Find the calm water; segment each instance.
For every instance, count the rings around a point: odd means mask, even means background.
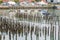
[[[43,34],[45,33],[40,33],[40,31],[36,32],[37,33],[34,32],[30,33],[32,32],[27,33],[29,32],[24,32],[20,33],[22,32],[19,33],[18,31],[14,32],[9,31],[5,32],[7,31],[4,31],[0,32],[0,40],[45,40],[45,36],[46,36],[46,40],[49,40],[50,36],[46,35]],[[51,39],[52,40],[53,40],[54,36],[53,38],[53,34],[52,32]]]
[[[4,22],[6,21],[4,19],[1,24],[1,20],[0,23],[0,27],[1,25],[0,30],[0,40],[54,40],[55,36],[54,38],[54,34],[55,30],[54,32],[55,28],[51,27],[53,28],[50,29],[51,26],[45,25],[48,27],[44,27],[43,25],[41,26],[40,24],[38,28],[38,26],[24,25],[26,26],[23,25],[20,25],[20,24],[16,22],[17,24],[17,25],[13,23],[9,22]],[[8,25],[6,24],[8,23]],[[10,23],[10,24],[9,25],[9,23]]]
[[[44,29],[41,28],[41,29],[40,28],[36,26],[35,28],[33,25],[31,28],[30,25],[28,26],[28,25],[26,26],[24,28],[23,23],[22,26],[18,25],[15,24],[14,26],[13,23],[12,24],[9,24],[11,26],[8,28],[8,25],[6,24],[6,22],[4,23],[2,22],[4,26],[0,25],[1,27],[0,27],[0,40],[54,40],[54,28],[53,29],[50,29],[51,30],[49,35],[49,28],[46,29],[46,28]],[[3,13],[3,14],[1,14],[3,16],[3,15],[8,15],[9,16],[8,12],[9,13],[9,10],[3,10],[4,12],[2,12],[2,10],[0,10],[1,13]],[[55,10],[55,12],[54,13],[56,13],[56,15],[60,16],[59,12],[60,13],[60,10]],[[50,13],[53,13],[53,10],[51,9],[48,12]],[[33,20],[34,21],[33,19],[28,21],[32,21]],[[60,35],[60,32],[59,32],[59,35]],[[10,28],[12,26],[12,28]],[[16,27],[17,29],[15,29]],[[1,25],[1,22],[0,22]],[[7,27],[5,28],[5,27]],[[20,19],[21,20],[21,19]],[[40,20],[40,19],[39,19]],[[41,21],[40,21],[41,22]],[[8,23],[8,22],[7,22]],[[60,37],[59,38],[60,38]]]

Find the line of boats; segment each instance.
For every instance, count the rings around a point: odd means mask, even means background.
[[[7,1],[9,2],[4,2],[0,5],[5,6],[47,6],[49,4],[44,2],[43,1],[39,2],[31,2],[25,1],[16,3],[12,1]]]

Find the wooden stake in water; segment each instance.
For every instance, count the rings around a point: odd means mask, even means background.
[[[48,32],[49,40],[50,40],[50,37],[51,27],[48,27]]]
[[[24,22],[23,24],[23,37],[24,35]],[[24,17],[24,13],[23,16],[23,21],[25,18]]]
[[[0,34],[0,40],[1,40],[2,36]]]
[[[11,34],[9,30],[9,40],[11,40]]]
[[[16,40],[17,40],[17,31],[16,33]]]
[[[55,21],[54,24],[55,22],[54,27],[54,40],[56,40],[56,20],[53,21]]]
[[[34,14],[33,16],[33,21],[35,21]],[[35,32],[35,24],[34,26],[34,34]]]
[[[28,28],[28,21],[27,23],[25,31],[26,35],[26,40],[27,40]],[[27,16],[27,22],[28,20],[28,14]],[[27,11],[27,10],[26,9],[26,11]]]
[[[31,40],[32,40],[32,23],[30,23],[30,36]]]
[[[45,40],[46,40],[46,34],[47,30],[46,32],[46,26],[45,29]]]
[[[54,40],[56,40],[56,27],[54,27]]]
[[[43,29],[41,25],[41,40],[43,40],[44,39],[43,34]]]
[[[32,40],[32,30],[31,32],[31,40]]]
[[[41,31],[40,30],[41,26],[39,24],[39,40],[40,40],[40,33]]]
[[[27,40],[27,32],[25,32],[25,40]]]
[[[14,32],[13,34],[13,38],[12,36],[13,40],[14,40]]]
[[[36,40],[39,40],[39,29],[37,27],[36,31],[37,29],[36,34]]]
[[[31,22],[30,24],[30,40],[31,38]]]
[[[27,21],[27,33],[28,33],[28,26],[29,26]],[[29,15],[27,13],[27,20],[28,22],[29,20],[28,19]],[[28,9],[27,8],[27,10],[28,10]]]

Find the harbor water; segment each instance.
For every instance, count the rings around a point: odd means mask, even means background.
[[[19,15],[18,13],[20,12],[16,12],[16,10],[15,9],[9,9],[9,10],[5,9],[4,10],[2,9],[0,10],[0,40],[59,40],[60,39],[60,31],[59,30],[60,27],[59,26],[60,26],[59,24],[60,24],[60,17],[59,16],[60,16],[59,12],[60,13],[60,10],[53,10],[53,9],[48,9],[48,12],[51,13],[51,14],[54,13],[55,14],[55,16],[53,16],[52,18],[48,19],[49,18],[49,16],[46,18],[46,17],[42,18],[40,14],[36,14],[36,15],[35,14],[31,14],[32,16],[29,15],[28,13],[27,15],[26,14],[23,14],[23,15],[22,14]],[[18,14],[18,16],[16,16]],[[37,16],[39,16],[38,18]],[[17,14],[15,15],[15,14]],[[52,19],[53,18],[53,20]],[[3,11],[2,11],[3,10]],[[29,12],[28,12],[29,13]],[[36,12],[35,12],[36,13]],[[25,16],[26,15],[26,16]],[[34,15],[35,15],[35,16]],[[57,15],[57,16],[56,16]]]

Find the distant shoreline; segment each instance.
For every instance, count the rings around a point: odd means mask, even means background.
[[[29,7],[31,6],[27,7],[21,6],[17,7],[11,6],[12,7],[6,6],[0,6],[0,9],[52,9],[53,6],[47,7],[41,7],[37,6],[39,7],[35,6]]]

